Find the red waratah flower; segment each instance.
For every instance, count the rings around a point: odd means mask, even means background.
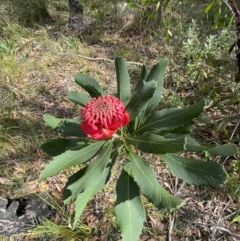
[[[106,96],[101,96],[97,98],[92,98],[91,101],[86,104],[81,110],[81,115],[82,113],[83,120],[80,125],[83,131],[91,138],[99,140],[104,139],[110,137],[122,126],[127,125],[130,119],[130,115],[125,109],[124,103],[117,98],[109,95],[104,95]]]

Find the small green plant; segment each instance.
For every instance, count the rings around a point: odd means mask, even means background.
[[[173,210],[180,207],[184,204],[183,200],[170,194],[160,185],[154,172],[147,161],[141,156],[141,152],[157,154],[173,174],[188,183],[195,185],[218,186],[224,183],[227,178],[227,174],[223,166],[215,162],[182,157],[175,154],[184,151],[202,152],[207,151],[212,154],[225,156],[234,155],[238,149],[233,144],[217,145],[201,145],[191,136],[194,126],[193,119],[198,117],[202,113],[205,103],[204,99],[198,101],[194,104],[186,108],[173,108],[158,110],[156,108],[161,98],[163,87],[164,72],[167,64],[167,60],[162,60],[149,71],[143,65],[140,78],[133,90],[130,89],[130,80],[126,63],[123,58],[117,57],[115,61],[117,80],[117,96],[107,95],[95,79],[81,73],[75,76],[75,82],[90,94],[88,96],[84,92],[72,91],[68,94],[68,99],[81,106],[81,120],[71,119],[60,119],[48,114],[44,115],[45,123],[56,131],[68,136],[75,136],[54,139],[42,145],[42,150],[54,158],[41,173],[40,180],[45,179],[54,174],[75,165],[79,165],[88,162],[88,164],[70,177],[63,191],[63,198],[65,205],[74,199],[75,211],[69,222],[71,228],[75,227],[88,201],[104,187],[110,178],[112,168],[115,162],[124,160],[123,168],[116,184],[116,191],[115,212],[119,228],[124,241],[137,241],[141,233],[146,216],[141,197],[142,194],[159,209]]]
[[[231,172],[230,173],[228,181],[228,185],[230,189],[231,194],[239,196],[239,200],[240,200],[240,181],[239,177],[240,169],[240,162],[237,160],[232,160],[230,163]]]
[[[155,24],[154,23],[155,27],[159,28],[163,19],[163,13],[167,7],[170,2],[169,0],[162,0],[164,1],[156,0],[142,0],[140,1],[129,1],[127,2],[127,6],[131,8],[135,8],[139,10],[141,14],[142,19],[146,18],[148,23],[149,20],[154,20]]]
[[[204,10],[204,13],[208,15],[209,18],[212,18],[213,22],[212,28],[215,29],[217,29],[221,27],[229,25],[233,22],[235,16],[229,17],[229,11],[227,1],[217,0],[211,0],[206,6]]]
[[[131,1],[127,3],[127,6],[131,8],[136,8],[140,10],[141,10],[142,14],[147,16],[152,19],[154,19],[156,16],[158,10],[160,6],[160,1],[158,0],[141,0],[140,2],[138,1]],[[149,9],[154,10],[150,12],[148,11]]]
[[[196,82],[202,79],[210,78],[218,76],[222,72],[224,67],[223,63],[224,59],[227,59],[228,55],[228,51],[223,51],[224,49],[228,50],[229,46],[227,42],[222,42],[222,38],[226,39],[226,36],[228,36],[228,31],[224,30],[218,34],[214,34],[204,37],[199,35],[199,27],[196,21],[192,19],[192,22],[187,30],[187,35],[186,33],[187,39],[183,43],[183,51],[182,56],[186,61],[188,73]],[[223,78],[224,80],[224,76],[220,76]]]

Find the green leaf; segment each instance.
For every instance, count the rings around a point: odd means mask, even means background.
[[[63,192],[63,199],[65,204],[69,202],[72,199],[76,197],[77,196],[72,196],[72,194],[70,190],[67,188],[70,186],[74,183],[80,179],[85,175],[86,171],[89,167],[89,166],[87,166],[85,167],[74,174],[70,177],[69,177],[68,181],[65,186]],[[112,166],[114,163],[120,152],[121,148],[119,148],[115,150],[111,153],[110,160],[111,158],[110,163],[107,167],[108,168],[112,168]],[[92,164],[90,163],[90,166],[94,164]],[[108,178],[110,177],[109,175]],[[106,181],[108,180],[107,178]]]
[[[123,241],[138,241],[143,227],[143,224],[146,218],[145,213],[144,207],[142,203],[139,191],[139,188],[136,183],[130,175],[124,170],[123,170],[117,182],[116,189],[116,193],[115,212],[117,220],[117,223],[121,231],[121,236],[122,234]]]
[[[212,148],[211,146],[205,146],[198,143],[195,139],[188,135],[186,135],[186,145],[185,147],[187,151],[196,152],[200,152],[208,150]]]
[[[76,196],[72,196],[72,194],[70,190],[67,188],[71,185],[83,177],[88,167],[89,166],[87,166],[83,168],[78,171],[71,176],[69,178],[63,190],[63,200],[64,204],[65,204],[69,203],[70,199],[71,201],[72,199],[78,197]]]
[[[133,95],[134,95],[140,92],[142,87],[143,87],[144,83],[144,82],[146,79],[149,73],[148,68],[147,70],[146,66],[142,66],[141,72],[138,82],[137,82],[133,91]],[[137,117],[135,117],[134,121],[130,122],[128,126],[130,133],[131,133],[137,129],[137,125],[138,126],[140,121],[141,121],[140,117],[142,113],[140,112],[139,112]]]
[[[147,77],[149,73],[149,72],[146,66],[142,66],[141,72],[138,82],[137,82],[135,87],[133,93],[136,93],[140,91],[143,85],[143,84]]]
[[[77,197],[74,203],[75,207],[75,211],[74,214],[70,217],[69,224],[70,228],[74,229],[84,209],[89,201],[95,194],[92,189],[88,188],[90,189],[86,189],[84,192],[77,196]]]
[[[205,161],[188,158],[179,157],[179,156],[172,154],[167,154],[163,155],[159,155],[167,165],[172,173],[189,184],[199,185],[212,186],[218,186],[222,184],[226,181],[228,176],[223,166],[215,162],[207,162]]]
[[[91,100],[91,98],[82,92],[75,91],[71,91],[67,96],[68,99],[73,102],[82,106],[86,106],[84,105]]]
[[[186,140],[186,145],[185,147],[187,151],[198,152],[206,151],[210,151],[213,148],[215,148],[215,145],[203,145],[195,140],[194,138],[188,135],[182,135],[185,136]]]
[[[238,216],[234,218],[232,222],[240,222],[240,216]]]
[[[86,189],[96,186],[97,182],[96,180],[101,178],[103,172],[110,160],[109,156],[110,156],[111,151],[112,147],[112,144],[107,143],[108,145],[106,148],[97,159],[93,161],[89,164],[84,176],[72,184],[67,187],[71,192],[73,197],[75,197]]]
[[[191,132],[193,131],[195,127],[194,126],[194,122],[192,121],[184,125],[177,128],[171,130],[171,132],[168,131],[170,130],[162,130],[158,132],[153,132],[156,134],[164,136],[166,138],[171,138],[167,136],[171,136],[173,133],[177,138],[177,136],[182,135],[184,135],[184,133],[187,137],[186,133],[187,134],[193,133]]]
[[[140,125],[140,126],[134,133],[134,134],[145,131],[154,131],[169,130],[177,128],[190,122],[194,118],[198,117],[202,112],[205,104],[205,100],[204,99],[186,108],[182,109],[175,109],[177,108],[170,109],[166,109],[159,111],[156,112],[149,116],[144,123]]]
[[[70,226],[74,227],[78,221],[88,201],[98,192],[104,187],[109,178],[111,168],[116,158],[116,151],[112,153],[111,159],[110,156],[112,148],[112,142],[110,142],[106,148],[106,149],[97,159],[90,163],[83,176],[81,176],[79,180],[68,186],[67,185],[67,189],[71,191],[71,197],[77,197],[75,204],[75,212],[70,222]],[[110,160],[112,162],[109,164]]]
[[[213,0],[212,2],[208,4],[204,10],[204,13],[208,13],[212,7],[212,6],[214,2]]]
[[[172,32],[168,29],[167,30],[165,40],[168,44],[169,43],[172,36]]]
[[[186,150],[194,152],[208,151],[209,153],[213,155],[217,155],[225,157],[228,156],[232,156],[236,154],[237,153],[237,149],[236,145],[230,143],[222,145],[217,145],[219,146],[213,145],[202,145],[198,143],[195,139],[188,135],[185,136],[187,140],[186,143]]]
[[[222,156],[224,157],[228,156],[232,156],[236,154],[237,153],[237,149],[236,145],[228,143],[229,144],[220,145],[213,148],[209,150],[208,150],[211,154],[216,155]]]
[[[9,50],[10,52],[10,48],[2,42],[0,42],[0,49],[1,49],[8,52]]]
[[[144,109],[146,105],[148,100],[152,97],[156,88],[156,82],[154,81],[147,82],[143,81],[143,85],[141,87],[138,92],[134,92],[132,97],[126,107],[126,108],[130,114],[132,120]]]
[[[156,90],[154,94],[148,102],[148,103],[145,110],[144,115],[148,115],[156,106],[159,102],[162,95],[163,89],[164,76],[164,72],[166,68],[168,62],[166,59],[162,60],[150,70],[150,72],[147,77],[146,82],[149,82],[153,80],[157,81]]]
[[[46,165],[44,170],[41,173],[39,180],[41,181],[54,174],[71,166],[77,165],[85,162],[97,154],[97,153],[101,148],[105,142],[106,141],[100,141],[91,144],[79,150],[69,150],[58,156],[54,157],[52,161]]]
[[[156,4],[155,11],[157,12],[159,9],[160,5],[160,1],[159,0]]]
[[[76,150],[81,148],[87,145],[87,143],[81,139],[74,139],[56,138],[58,139],[53,139],[41,145],[41,149],[46,153],[51,156],[56,156],[61,154],[68,150]]]
[[[128,7],[135,8],[139,8],[140,7],[137,3],[133,2],[128,2],[127,5]]]
[[[141,0],[142,5],[146,5],[151,2],[148,0]]]
[[[89,76],[85,75],[81,73],[75,76],[75,82],[79,85],[89,93],[91,97],[98,97],[105,94],[105,93],[102,88],[96,80]]]
[[[80,121],[75,119],[60,119],[53,116],[49,114],[45,114],[44,117],[45,124],[52,128],[55,131],[71,136],[75,136],[85,138],[87,137],[85,133],[81,130],[80,125]]]
[[[144,81],[149,82],[153,80],[156,81],[156,89],[152,97],[148,100],[147,101],[141,110],[141,113],[139,110],[138,114],[139,116],[137,126],[139,126],[146,118],[149,114],[159,102],[162,94],[163,88],[163,84],[164,72],[168,61],[166,60],[161,60],[157,65],[153,66],[153,67],[150,72],[146,77],[146,75],[148,71],[147,69],[143,67],[142,70],[141,76],[134,90],[133,94],[135,93],[139,93],[139,92],[143,86],[144,82]]]
[[[180,199],[175,197],[166,191],[159,183],[153,171],[146,161],[140,157],[130,151],[127,157],[128,161],[125,166],[126,171],[130,170],[129,175],[131,175],[134,179],[134,180],[138,185],[141,191],[148,199],[150,201],[159,209],[165,209],[170,210],[170,211],[179,207],[183,205],[185,203]]]
[[[172,138],[167,139],[162,136],[157,135],[148,133],[148,134],[138,136],[134,137],[127,137],[126,140],[130,142],[133,145],[140,150],[144,152],[150,153],[161,154],[170,153],[168,152],[173,153],[181,151],[185,149],[185,138],[175,138],[177,139]]]
[[[88,166],[87,166],[83,168],[82,169],[75,173],[70,177],[69,178],[63,190],[63,200],[64,204],[70,203],[68,202],[77,196],[75,195],[74,197],[71,192],[68,188],[70,186],[74,183],[80,179],[85,175],[86,171],[88,168]],[[118,156],[120,149],[116,149],[118,150],[115,150],[111,153],[109,165],[107,165],[106,169],[110,168],[109,170],[111,169]],[[110,176],[110,171],[105,170],[102,174],[105,175],[108,171],[108,176],[107,176],[105,184],[107,182]],[[102,178],[101,180],[103,180]]]
[[[125,61],[122,57],[117,57],[115,58],[115,62],[117,81],[117,97],[126,105],[128,102],[130,98],[130,78],[128,72],[127,65]]]
[[[165,0],[164,3],[163,8],[163,10],[164,12],[167,7],[170,1],[171,0]]]

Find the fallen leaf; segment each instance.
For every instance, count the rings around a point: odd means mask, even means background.
[[[7,185],[11,185],[14,183],[10,180],[5,178],[0,177],[0,183],[3,184]]]

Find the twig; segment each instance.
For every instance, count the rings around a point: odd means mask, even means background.
[[[17,89],[19,88],[9,87],[11,88],[13,92],[18,92],[20,94],[25,97],[25,99],[29,100],[27,99],[29,99],[24,93],[19,90]],[[15,94],[16,94],[17,93],[15,93]]]
[[[230,203],[230,199],[224,208],[222,212],[217,221],[217,225],[219,225],[220,221],[220,220],[222,217],[222,215]],[[211,236],[212,240],[214,240],[217,229],[217,227],[218,227],[220,226],[215,226],[210,229],[214,229],[212,235]]]
[[[233,136],[235,133],[240,123],[240,120],[239,120],[236,125],[230,137],[230,141],[233,137]]]
[[[175,179],[174,191],[174,195],[176,195],[176,193],[178,190],[177,185],[178,187],[178,182],[179,180],[177,176]]]
[[[223,212],[226,210],[230,203],[230,199],[224,208],[222,213],[218,219],[217,224],[218,225],[219,224],[220,220],[222,217]],[[212,236],[213,239],[215,235],[216,234],[216,230],[220,228],[217,228],[220,226],[214,226],[215,229],[214,230]],[[236,191],[235,192],[234,194],[235,196],[238,191],[240,187],[240,185]],[[240,237],[240,235],[238,236],[236,237]]]
[[[223,116],[218,119],[215,120],[215,122],[220,122],[224,119],[230,119],[239,118],[240,117],[240,113],[236,114],[227,116]],[[209,105],[208,107],[210,107]]]
[[[89,57],[82,55],[78,55],[78,57],[83,58],[90,61],[102,61],[113,62],[115,61],[110,59],[104,58],[95,58]],[[127,62],[125,63],[130,64],[142,66],[144,65],[143,63],[135,62]]]
[[[39,83],[47,82],[47,80],[42,80],[34,82],[33,82],[22,85],[17,87],[13,87],[9,86],[11,88],[15,90],[21,89],[22,88],[26,86],[33,85],[35,85]]]
[[[240,238],[240,234],[234,233],[231,231],[223,227],[215,226],[216,227],[212,227],[216,230],[217,229],[225,232],[231,235],[232,236]]]
[[[213,226],[212,228],[212,224],[206,224],[199,222],[194,222],[195,225],[198,225],[204,227],[210,227],[210,230],[214,228],[215,230],[219,229],[217,230],[223,231],[231,235],[232,236],[240,238],[240,234],[235,233],[231,231],[230,230],[223,227],[217,226]],[[212,236],[211,239],[211,240],[215,240]]]
[[[168,237],[168,241],[172,241],[172,232],[175,216],[174,218],[174,214],[175,213],[169,215],[169,226]]]
[[[175,196],[178,195],[178,194],[182,189],[185,185],[187,183],[183,182],[178,189],[177,188],[174,194]]]
[[[240,119],[235,126],[233,131],[230,137],[230,139],[231,141],[240,123]],[[225,158],[223,162],[224,165],[227,160],[228,160],[229,156]]]

